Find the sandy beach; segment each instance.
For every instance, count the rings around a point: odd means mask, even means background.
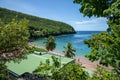
[[[77,56],[75,57],[74,58],[76,63],[82,65],[82,67],[92,71],[95,71],[97,67],[97,65],[100,63],[98,61],[92,62],[87,59],[87,58]],[[58,52],[54,50],[55,51],[50,51],[48,52],[56,55],[63,56],[64,56],[64,54],[58,53]]]
[[[97,67],[98,64],[99,66],[99,62],[97,61],[92,62],[87,59],[88,58],[77,56],[74,57],[76,63],[82,65],[82,67],[92,71],[95,71]],[[54,50],[53,51],[49,51],[49,53],[61,56],[64,56],[64,54],[62,54]],[[31,46],[33,46],[45,49],[43,46],[39,46],[31,42],[31,43],[28,44]],[[108,67],[107,67],[108,70],[112,68]],[[106,68],[106,67],[105,66],[105,68]]]
[[[76,63],[82,65],[82,67],[92,71],[95,71],[97,67],[98,64],[99,66],[99,62],[98,61],[92,62],[87,59],[87,58],[77,56],[75,57],[74,58]],[[56,51],[49,51],[49,53],[56,54],[54,55],[64,56],[64,54],[59,53]]]
[[[82,67],[92,71],[95,71],[97,67],[97,65],[100,63],[98,61],[92,62],[90,61],[86,58],[81,57],[77,56],[75,57],[74,58],[76,63],[82,65]],[[56,51],[50,51],[48,52],[56,55],[63,56],[65,55],[63,54],[59,53]]]
[[[95,71],[97,67],[97,65],[100,63],[98,61],[92,62],[87,59],[88,58],[78,57],[77,55],[76,60],[75,62],[82,65],[82,67],[92,71]]]

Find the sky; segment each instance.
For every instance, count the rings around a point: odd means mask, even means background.
[[[80,6],[81,7],[79,4],[75,4],[74,5],[73,0],[0,0],[0,7],[5,8],[12,10],[18,11],[24,13],[40,17],[44,18],[53,19],[51,20],[61,21],[71,25],[76,31],[105,31],[107,28],[108,27],[106,23],[107,19],[103,18],[98,18],[94,17],[90,18],[86,17],[83,17],[83,13],[82,15],[79,11]]]

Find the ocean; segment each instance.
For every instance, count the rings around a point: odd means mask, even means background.
[[[60,53],[63,54],[64,47],[65,47],[68,42],[72,43],[73,46],[76,50],[75,54],[78,56],[84,57],[84,55],[90,52],[90,49],[87,45],[86,43],[85,45],[83,41],[92,37],[92,34],[97,34],[101,32],[99,31],[77,31],[77,33],[75,34],[70,34],[58,36],[55,36],[57,46],[56,44],[56,49],[54,50]],[[41,38],[43,39],[39,39],[33,42],[35,44],[39,46],[43,46],[44,47],[45,46],[44,42],[46,41],[46,38]]]

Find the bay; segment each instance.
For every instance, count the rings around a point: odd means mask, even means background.
[[[55,36],[57,46],[56,44],[56,49],[54,50],[60,53],[63,54],[64,47],[64,45],[65,47],[68,42],[72,43],[73,46],[76,50],[75,54],[78,56],[84,57],[84,55],[90,52],[90,48],[88,48],[88,47],[85,43],[84,45],[84,40],[91,38],[93,34],[97,34],[101,32],[99,31],[77,31],[77,33],[75,34],[70,34],[58,36]],[[41,38],[43,39],[39,39],[33,42],[35,44],[39,46],[43,46],[44,48],[45,44],[44,42],[48,39],[46,38]]]

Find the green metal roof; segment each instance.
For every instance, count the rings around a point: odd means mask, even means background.
[[[50,59],[50,63],[52,63],[51,55],[52,57],[53,55],[49,54],[39,55],[33,54],[29,54],[27,57],[27,59],[23,60],[19,63],[15,63],[13,62],[14,61],[8,62],[5,64],[9,67],[7,68],[14,72],[18,74],[19,75],[24,74],[22,73],[28,72],[32,73],[32,71],[34,71],[38,66],[41,61],[44,62],[47,60],[45,59]],[[74,59],[63,57],[61,57],[61,64],[66,64],[74,60]],[[54,55],[54,56],[60,58],[60,56],[58,56]]]

